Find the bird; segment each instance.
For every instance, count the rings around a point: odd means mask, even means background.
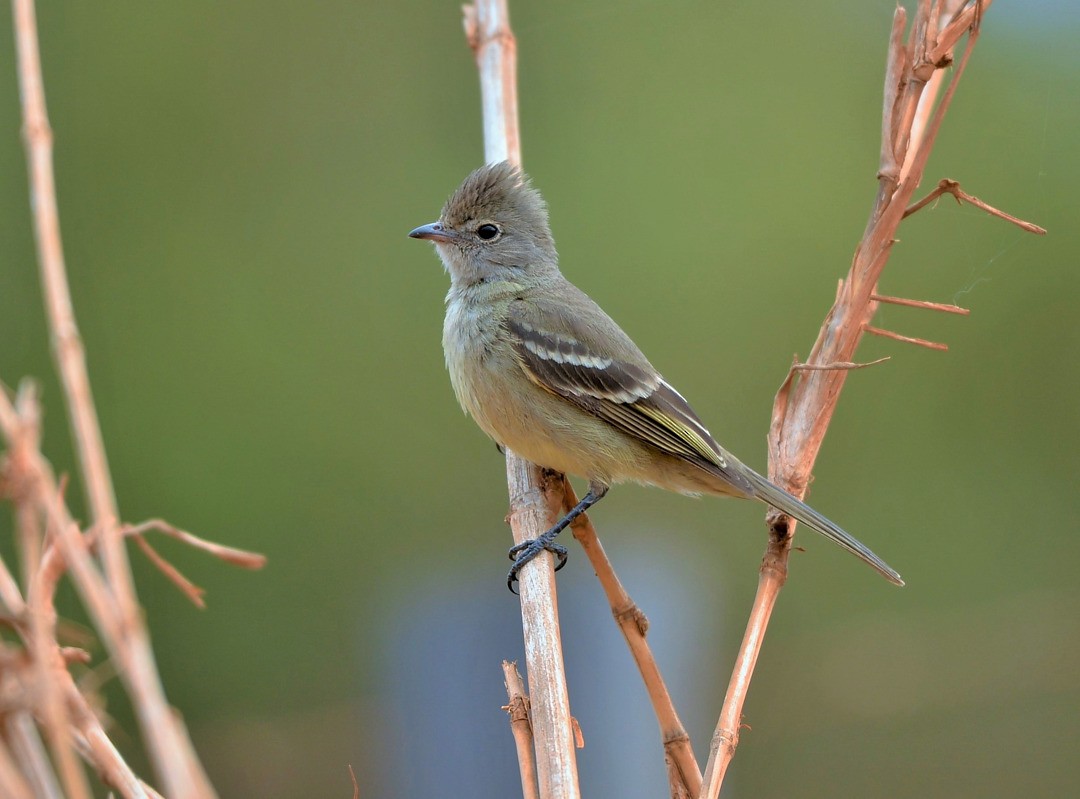
[[[437,221],[411,229],[409,237],[432,242],[450,278],[442,340],[450,380],[461,407],[501,449],[508,448],[537,466],[588,480],[588,493],[544,534],[511,548],[509,555],[514,562],[506,581],[512,592],[520,568],[545,549],[558,556],[556,570],[566,564],[567,550],[554,542],[561,531],[607,494],[612,485],[633,481],[688,495],[704,494],[758,499],[804,524],[870,565],[893,584],[905,584],[899,574],[866,546],[813,508],[751,469],[721,446],[686,400],[649,361],[630,337],[588,296],[562,275],[544,200],[520,167],[502,160],[473,170],[447,200]]]

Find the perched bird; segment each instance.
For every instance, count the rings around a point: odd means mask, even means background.
[[[595,302],[561,275],[544,201],[519,169],[505,162],[483,166],[470,174],[447,201],[438,221],[413,229],[408,236],[432,241],[451,279],[443,335],[444,356],[459,404],[493,440],[537,465],[588,479],[589,491],[578,504],[546,533],[509,550],[514,562],[507,581],[511,589],[522,566],[545,549],[555,552],[562,567],[567,550],[553,542],[558,533],[606,494],[613,483],[632,481],[692,495],[701,493],[759,499],[793,517],[868,563],[894,584],[903,585],[900,575],[860,542],[825,517],[739,461],[719,445],[682,395],[662,377],[623,330]]]

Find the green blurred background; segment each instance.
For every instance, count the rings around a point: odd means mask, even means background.
[[[240,572],[166,541],[160,548],[208,592],[209,610],[197,612],[138,555],[132,555],[166,685],[224,797],[348,797],[347,763],[356,767],[364,796],[519,796],[498,661],[522,657],[517,602],[505,591],[506,499],[501,457],[457,408],[444,372],[439,340],[446,279],[430,247],[405,238],[482,159],[478,82],[455,2],[40,3],[39,15],[63,232],[72,288],[122,512],[131,522],[155,515],[214,539],[267,553],[265,572]],[[926,173],[926,189],[946,175],[988,202],[1050,229],[1041,239],[946,199],[905,222],[881,291],[967,306],[968,319],[885,306],[880,326],[950,344],[947,354],[868,339],[858,357],[890,362],[851,376],[818,462],[811,500],[900,569],[909,586],[898,591],[833,547],[804,535],[758,670],[726,796],[1061,796],[1080,780],[1080,591],[1077,587],[1080,375],[1077,360],[1080,12],[1070,0],[995,4]],[[511,3],[518,41],[525,164],[548,201],[565,272],[621,322],[730,449],[761,470],[771,401],[794,352],[806,355],[863,228],[876,189],[882,74],[893,0],[824,3]],[[620,488],[592,514],[608,549],[652,619],[658,655],[703,758],[756,581],[764,539],[761,507]],[[664,796],[663,766],[651,711],[583,555],[573,550],[560,579],[574,709],[586,736],[579,763],[587,796]],[[10,18],[0,17],[0,380],[36,376],[44,387],[47,453],[62,471],[73,464],[62,399],[50,362],[28,212]],[[135,724],[114,682],[108,694],[121,748],[140,764]]]

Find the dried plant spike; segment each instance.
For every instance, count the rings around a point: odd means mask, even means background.
[[[937,186],[929,194],[906,209],[903,216],[908,217],[945,194],[950,194],[960,203],[966,202],[990,214],[1013,224],[1028,232],[1040,235],[1046,234],[1047,230],[1033,223],[1025,221],[1006,213],[963,191],[957,181],[948,178],[940,180]]]
[[[156,551],[142,535],[133,536],[137,544],[147,557],[162,573],[168,579],[175,584],[182,593],[199,609],[205,609],[206,605],[202,597],[205,591],[185,577],[180,571]]]
[[[360,795],[360,788],[353,768],[351,764],[347,766],[353,790],[353,799],[359,799]]]
[[[176,527],[160,519],[151,519],[136,525],[131,525],[121,528],[124,535],[137,537],[151,531],[156,531],[181,541],[194,548],[205,552],[231,565],[253,570],[259,569],[266,565],[266,556],[261,554],[212,542]]]
[[[850,370],[861,369],[880,364],[890,360],[890,356],[886,356],[873,361],[860,363],[854,362],[834,362],[826,364],[816,364],[796,363],[791,369],[798,371]]]
[[[948,346],[943,343],[934,342],[918,338],[906,336],[890,331],[868,325],[864,327],[865,332],[881,337],[889,338],[894,340],[919,346],[938,351],[948,351]]]
[[[970,310],[953,304],[940,303],[902,298],[872,293],[869,298],[873,301],[909,307],[919,308],[966,316],[970,314]]]

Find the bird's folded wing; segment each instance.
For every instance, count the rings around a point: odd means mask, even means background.
[[[694,463],[741,487],[746,481],[732,464],[684,398],[664,380],[617,327],[618,347],[607,347],[596,330],[583,328],[572,316],[556,308],[516,301],[510,305],[506,326],[523,369],[529,378],[544,389],[564,398],[623,432],[668,454]],[[636,363],[615,356],[612,350],[633,347]]]

